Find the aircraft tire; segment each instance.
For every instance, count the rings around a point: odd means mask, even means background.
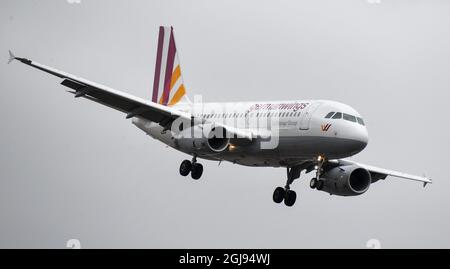
[[[187,160],[184,160],[181,164],[179,169],[180,175],[185,176],[189,175],[189,173],[190,173],[192,169],[192,165],[191,161]]]
[[[274,192],[273,195],[273,201],[276,203],[281,203],[283,200],[285,196],[286,191],[285,190],[285,189],[281,187],[277,187]]]
[[[194,180],[198,180],[202,175],[203,171],[203,167],[202,164],[198,163],[194,163],[193,165],[192,163],[191,176]]]
[[[286,206],[291,207],[295,204],[296,198],[297,196],[295,191],[289,190],[287,190],[285,195],[284,202]]]
[[[324,185],[324,184],[323,180],[318,180],[317,183],[316,189],[318,190],[322,190]]]

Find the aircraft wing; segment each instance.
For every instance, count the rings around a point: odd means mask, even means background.
[[[138,116],[159,124],[165,128],[170,129],[171,123],[176,119],[180,117],[185,120],[191,121],[194,120],[195,124],[207,122],[202,119],[194,119],[191,114],[166,106],[128,94],[124,92],[118,91],[103,85],[98,84],[76,76],[53,68],[28,59],[17,57],[10,51],[10,57],[8,63],[17,60],[25,64],[55,76],[63,79],[61,84],[71,89],[69,92],[73,94],[76,98],[81,97],[98,103],[125,113],[127,119]],[[218,124],[226,127],[228,131],[240,138],[252,139],[252,133],[247,131]]]
[[[410,180],[417,181],[424,183],[424,186],[429,183],[432,183],[432,179],[422,176],[411,175],[406,173],[390,170],[369,165],[359,163],[347,160],[338,160],[337,163],[340,164],[354,164],[363,168],[369,171],[372,177],[372,182],[376,181],[380,179],[385,179],[387,176],[391,176]]]

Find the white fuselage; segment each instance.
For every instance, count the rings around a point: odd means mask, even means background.
[[[241,130],[249,130],[259,136],[250,143],[230,145],[225,151],[205,153],[179,147],[172,131],[166,131],[159,125],[138,117],[133,119],[134,124],[156,139],[180,151],[203,158],[213,160],[224,160],[248,166],[292,166],[321,155],[331,159],[349,157],[363,150],[368,142],[368,132],[358,112],[349,106],[338,102],[322,100],[300,100],[296,101],[256,102],[222,103],[178,104],[175,109],[192,114],[195,118],[201,118],[208,122],[220,122]]]

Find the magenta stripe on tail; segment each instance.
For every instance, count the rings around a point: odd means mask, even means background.
[[[167,105],[168,101],[169,101],[170,91],[170,86],[173,70],[174,61],[175,57],[176,50],[173,33],[173,28],[171,27],[170,39],[169,44],[167,60],[166,68],[164,85],[163,100],[163,105]]]
[[[157,57],[156,61],[154,79],[153,90],[152,101],[157,103],[158,101],[158,91],[160,79],[161,66],[164,36],[164,27],[160,27],[159,32],[158,44],[157,53]]]

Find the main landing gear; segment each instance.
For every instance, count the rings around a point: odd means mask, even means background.
[[[287,180],[286,185],[283,189],[283,187],[277,187],[274,192],[273,195],[273,199],[275,203],[280,203],[284,201],[285,205],[289,207],[292,207],[295,203],[297,196],[295,191],[291,190],[290,191],[290,186],[293,182],[296,179],[300,177],[300,174],[301,170],[300,166],[295,166],[293,167],[288,167],[287,170]]]
[[[300,177],[301,170],[306,169],[307,173],[313,170],[312,168],[307,168],[310,166],[299,166],[287,167],[287,181],[285,187],[277,187],[273,194],[273,201],[276,203],[280,203],[284,201],[284,204],[289,207],[294,205],[297,197],[296,192],[290,189],[290,185],[292,184],[294,180]],[[324,186],[324,181],[321,177],[323,171],[322,167],[326,160],[324,156],[319,156],[314,160],[313,164],[315,164],[314,168],[316,171],[316,177],[312,178],[310,182],[310,187],[313,189],[322,190]]]
[[[189,175],[190,172],[191,176],[194,180],[198,180],[202,175],[203,171],[203,167],[202,164],[198,163],[197,162],[195,154],[194,157],[193,156],[192,161],[186,160],[184,160],[181,164],[179,169],[180,175],[185,176]]]

